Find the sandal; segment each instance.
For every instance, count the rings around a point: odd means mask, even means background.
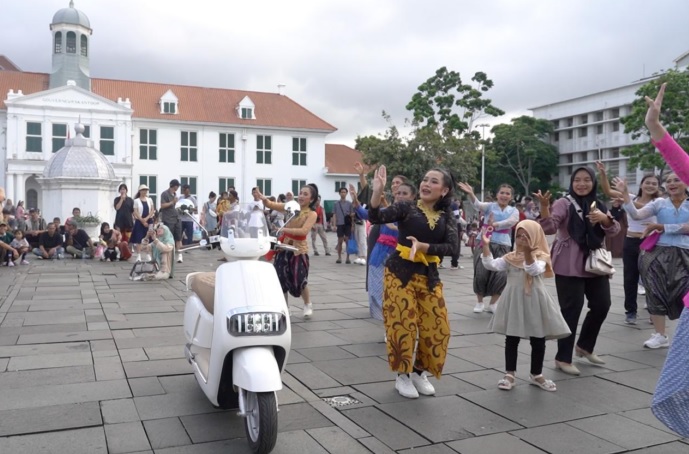
[[[536,375],[530,375],[531,384],[535,385],[546,391],[552,392],[556,391],[556,387],[555,383],[551,380],[544,378],[542,374]],[[540,382],[539,379],[543,379],[543,382]]]
[[[498,383],[498,388],[502,390],[511,390],[514,385],[515,377],[514,375],[507,373],[506,373],[504,377]]]

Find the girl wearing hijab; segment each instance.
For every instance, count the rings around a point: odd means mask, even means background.
[[[157,280],[162,280],[167,279],[172,275],[173,255],[175,244],[174,238],[169,228],[160,222],[156,228],[149,231],[149,237],[151,237],[152,251],[153,259],[159,264],[159,271],[150,278]]]
[[[554,202],[551,213],[550,201],[551,195],[549,191],[544,194],[539,191],[533,195],[540,201],[541,218],[538,220],[546,235],[558,233],[551,250],[552,266],[554,272],[558,299],[562,314],[572,334],[565,338],[558,340],[558,351],[555,358],[555,367],[570,375],[580,375],[579,369],[572,364],[572,359],[578,322],[584,303],[584,297],[588,300],[588,311],[584,320],[579,338],[576,344],[576,355],[587,359],[594,364],[604,364],[603,360],[593,353],[598,334],[610,308],[611,302],[609,276],[593,274],[585,270],[585,261],[591,251],[601,248],[604,243],[605,237],[617,235],[621,229],[619,223],[612,218],[604,204],[596,198],[597,183],[594,171],[586,167],[580,167],[575,169],[571,177],[568,195]]]
[[[546,391],[556,391],[555,383],[543,377],[542,373],[546,339],[557,339],[567,337],[571,334],[557,304],[546,290],[543,277],[552,278],[554,275],[546,237],[540,225],[532,220],[525,220],[516,225],[515,250],[499,258],[493,258],[490,248],[490,237],[484,235],[483,244],[482,263],[487,270],[507,272],[507,282],[489,326],[492,331],[506,335],[505,346],[506,375],[498,382],[498,389],[509,390],[514,386],[519,343],[521,338],[530,339],[532,349],[530,377],[531,383]]]

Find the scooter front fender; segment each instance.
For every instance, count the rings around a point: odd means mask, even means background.
[[[240,348],[233,351],[233,365],[232,369],[233,381],[233,385],[248,391],[257,392],[268,392],[282,390],[282,383],[279,368],[272,347],[268,346],[253,346],[251,347]]]

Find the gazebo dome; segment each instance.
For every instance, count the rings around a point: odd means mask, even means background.
[[[87,16],[81,11],[74,8],[74,2],[70,1],[68,8],[63,8],[56,12],[52,20],[52,24],[69,24],[80,25],[89,29],[90,29],[90,22]]]
[[[67,178],[113,180],[117,179],[115,172],[112,166],[105,156],[99,151],[93,148],[93,141],[83,137],[83,133],[84,129],[83,125],[77,125],[76,129],[77,135],[74,139],[67,140],[65,146],[54,154],[45,167],[43,174],[43,178]]]

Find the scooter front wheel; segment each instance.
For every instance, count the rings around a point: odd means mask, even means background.
[[[246,407],[245,425],[246,433],[249,445],[252,451],[257,454],[266,454],[272,451],[276,443],[278,429],[277,400],[274,392],[264,392],[258,393],[246,391],[245,403]]]

